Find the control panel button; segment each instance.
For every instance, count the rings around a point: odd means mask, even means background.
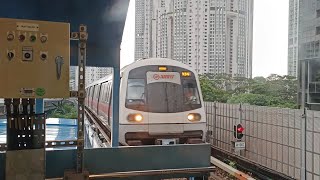
[[[44,43],[47,41],[47,36],[41,36],[40,39],[41,42]]]
[[[25,46],[27,47],[23,47],[22,50],[22,60],[25,61],[32,61],[33,59],[33,48],[31,47]]]
[[[7,55],[9,60],[13,59],[15,55],[14,56],[14,52],[11,51],[7,53]]]
[[[37,38],[36,37],[35,35],[31,35],[30,37],[30,41],[33,42],[35,42]]]
[[[24,55],[25,59],[29,59],[31,56],[32,55],[28,52],[27,51]]]
[[[19,34],[19,39],[21,42],[25,40],[25,35],[21,34],[20,36]]]
[[[41,60],[46,60],[47,58],[47,53],[45,52],[41,52],[40,56]]]
[[[14,35],[12,34],[8,34],[7,36],[7,40],[10,41],[14,40]]]

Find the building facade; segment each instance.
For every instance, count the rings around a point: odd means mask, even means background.
[[[154,57],[163,57],[170,58],[187,64],[201,74],[207,73],[218,74],[225,73],[233,76],[248,77],[252,77],[252,47],[253,25],[253,0],[150,0],[136,0],[136,16],[135,59]]]
[[[112,73],[112,68],[106,67],[86,67],[85,78],[85,82],[86,86],[97,80],[106,76]],[[77,90],[78,88],[78,66],[71,66],[70,69],[70,78],[69,85],[71,90]]]
[[[298,44],[298,69],[299,91],[299,102],[302,107],[306,107],[313,110],[320,110],[320,56],[319,52],[320,44],[320,0],[299,0],[299,11]]]
[[[298,37],[299,17],[299,0],[290,0],[289,3],[289,20],[288,31],[289,29],[288,36],[288,65],[287,69],[288,71],[287,73],[288,75],[297,77],[298,69]]]

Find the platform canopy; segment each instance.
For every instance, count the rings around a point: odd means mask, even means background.
[[[88,34],[89,34],[87,54],[87,66],[108,67],[119,67],[120,62],[120,47],[123,30],[129,5],[129,0],[1,0],[0,13],[0,18],[14,18],[36,20],[40,20],[62,22],[67,22],[71,24],[71,31],[79,31],[78,28],[80,24],[84,24],[88,26]],[[71,46],[71,65],[77,65],[77,45],[74,41]]]

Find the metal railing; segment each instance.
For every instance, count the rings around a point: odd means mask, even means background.
[[[230,104],[210,102],[205,102],[208,131],[212,132],[208,137],[208,141],[214,146],[225,150],[234,153],[231,141],[234,140],[233,133],[233,126],[240,122],[245,128],[243,140],[246,142],[246,148],[240,152],[240,156],[248,159],[289,176],[300,179],[304,179],[303,174],[306,173],[306,179],[320,179],[320,111],[280,108],[255,106],[239,104]]]

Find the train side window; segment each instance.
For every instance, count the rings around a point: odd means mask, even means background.
[[[91,95],[90,94],[92,87],[89,87],[87,93],[87,100],[89,106],[89,104]]]
[[[109,102],[110,90],[110,82],[108,82],[107,87],[107,94],[106,92],[107,95],[105,101],[106,102],[108,103]]]
[[[105,84],[104,82],[101,86],[100,95],[99,102],[102,102],[103,104],[105,97],[105,93],[106,91]]]
[[[89,96],[90,87],[86,88],[86,100],[88,100]]]
[[[100,85],[96,85],[95,88],[94,95],[94,99],[98,100],[99,97]]]
[[[93,97],[93,93],[94,87],[91,87],[90,90],[90,95],[91,101]]]
[[[106,86],[107,82],[104,82],[102,85],[101,90],[102,88],[100,96],[101,97],[100,100],[102,103],[105,103],[105,101],[107,94],[106,96],[107,91],[107,87]]]
[[[109,106],[108,107],[108,124],[110,125],[111,116],[110,118],[111,111],[111,107],[112,101],[111,102],[112,96],[112,82],[109,82],[108,85],[108,94],[107,101]]]
[[[110,82],[109,85],[109,91],[107,92],[109,92],[108,96],[108,100],[107,100],[109,103],[110,105],[111,103],[112,89],[112,82]]]

